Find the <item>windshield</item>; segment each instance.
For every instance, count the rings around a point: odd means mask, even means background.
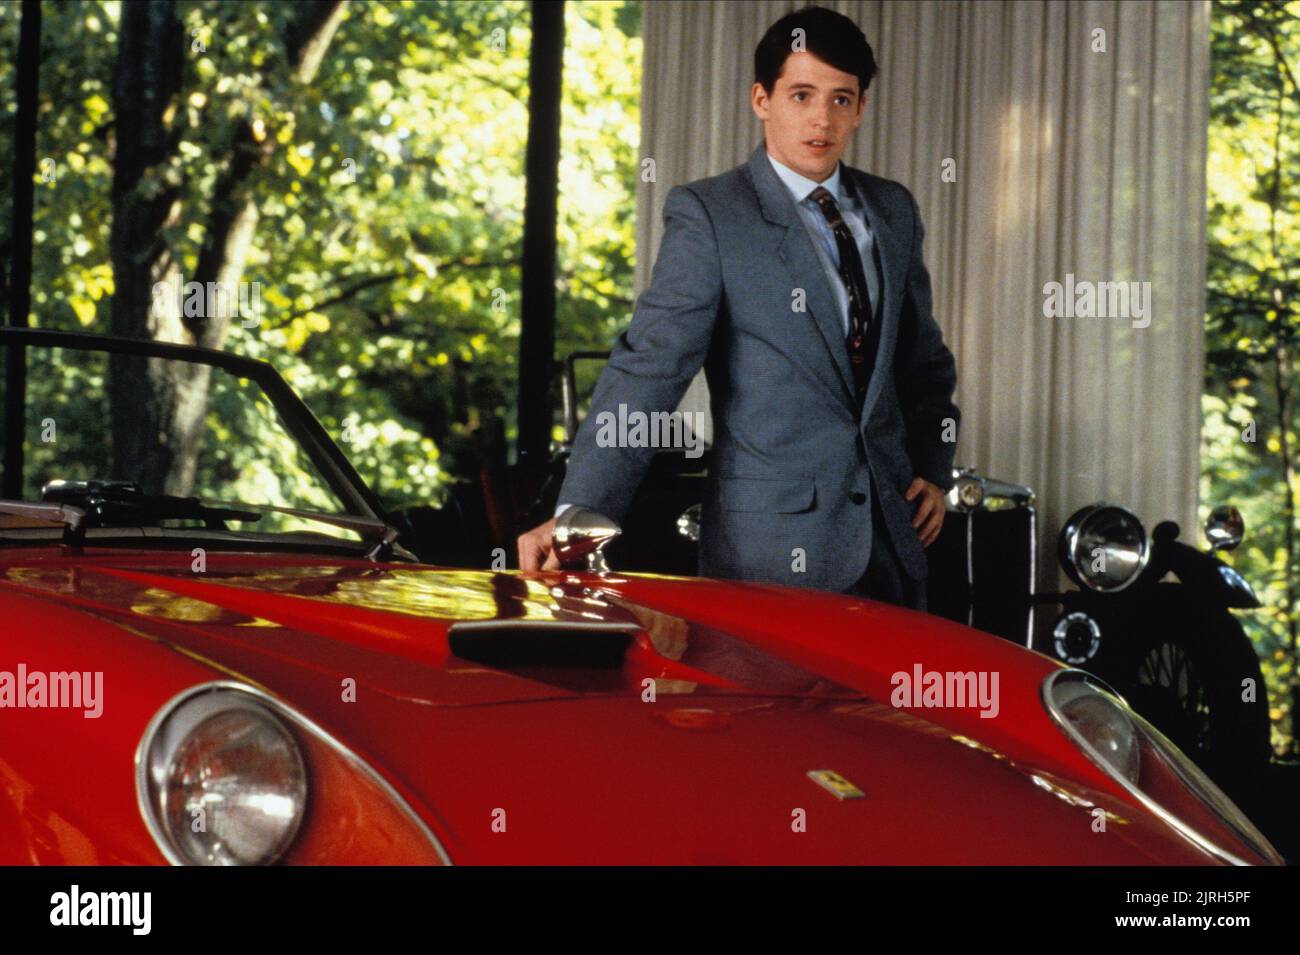
[[[222,368],[201,362],[28,343],[25,348],[27,367],[22,435],[24,454],[20,498],[30,502],[60,500],[76,504],[76,482],[115,482],[146,500],[196,498],[204,504],[236,501],[252,509],[280,507],[331,515],[357,514],[331,486],[259,383]],[[145,519],[133,511],[133,520],[107,522],[119,527],[140,524],[165,528],[201,528],[252,536],[305,534],[358,542],[356,531],[276,511],[243,512],[238,520],[225,511],[218,522],[209,512],[174,517],[177,507],[150,509]],[[42,522],[0,515],[0,541],[17,536],[8,529],[38,527]],[[0,447],[13,440],[4,416],[0,414]],[[5,481],[6,497],[14,498],[12,479]],[[0,356],[19,346],[0,343]]]

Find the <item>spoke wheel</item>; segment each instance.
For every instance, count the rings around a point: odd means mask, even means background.
[[[1198,666],[1185,646],[1171,640],[1162,640],[1149,648],[1138,665],[1134,705],[1181,748],[1194,758],[1208,753],[1210,745],[1211,710],[1204,682]]]
[[[1252,791],[1253,781],[1265,771],[1271,755],[1270,730],[1266,690],[1254,648],[1238,621],[1226,610],[1197,604],[1181,584],[1162,584],[1129,623],[1128,660],[1114,676],[1116,689],[1147,719],[1204,770],[1229,796]],[[1244,688],[1254,684],[1254,699],[1248,699]]]

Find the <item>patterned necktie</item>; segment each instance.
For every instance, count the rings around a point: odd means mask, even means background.
[[[867,338],[867,326],[871,305],[863,266],[856,241],[843,219],[831,193],[820,185],[810,195],[825,216],[834,234],[839,251],[839,272],[847,290],[849,301],[849,330],[846,342],[854,378],[856,398],[861,404],[872,371]]]

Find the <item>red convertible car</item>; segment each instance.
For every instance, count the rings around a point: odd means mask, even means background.
[[[416,562],[405,516],[385,510],[317,421],[269,365],[224,353],[66,333],[0,330],[9,393],[0,555],[0,864],[1034,864],[1132,865],[1280,864],[1283,860],[1239,809],[1164,737],[1091,675],[957,623],[856,598],[774,586],[588,570],[532,574],[444,569]],[[565,546],[576,555],[599,544],[599,514],[567,523]],[[201,421],[201,432],[178,447],[173,414]]]

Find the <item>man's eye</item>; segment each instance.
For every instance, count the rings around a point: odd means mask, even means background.
[[[849,101],[848,97],[841,96],[841,97],[836,98],[842,101],[842,105],[849,105]]]

